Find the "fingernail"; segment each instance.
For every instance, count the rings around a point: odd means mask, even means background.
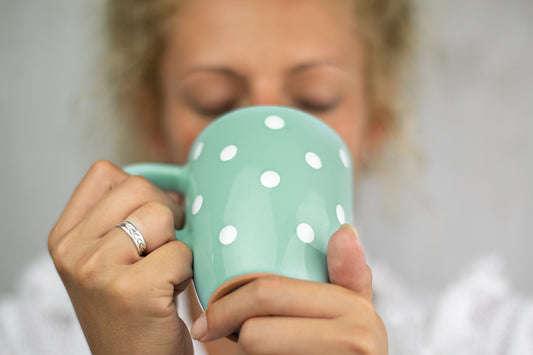
[[[207,319],[204,311],[200,317],[196,320],[191,328],[191,337],[195,340],[203,341],[202,340],[202,338],[206,335],[207,331]]]
[[[353,225],[349,224],[343,224],[338,228],[341,229],[347,229],[352,231],[356,237],[358,240],[359,238],[359,237],[358,233],[356,229]]]

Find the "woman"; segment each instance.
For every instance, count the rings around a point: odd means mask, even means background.
[[[117,52],[134,40],[155,46],[153,57],[139,58],[147,63],[134,63],[138,58],[127,58],[135,64],[147,68],[131,81],[125,95],[156,156],[161,160],[183,164],[195,138],[214,118],[234,108],[256,105],[275,105],[292,106],[315,114],[336,130],[350,149],[357,167],[362,155],[371,155],[378,146],[392,119],[390,108],[379,100],[391,83],[391,65],[378,56],[379,45],[391,46],[390,52],[400,51],[400,43],[371,43],[373,32],[366,35],[362,12],[378,11],[353,1],[194,1],[153,2],[140,5],[125,1],[110,3],[111,28],[119,27],[127,14],[148,15],[142,21],[156,31],[151,38],[114,38]],[[142,178],[130,176],[108,162],[97,162],[80,184],[48,239],[50,252],[67,289],[91,349],[94,353],[191,353],[190,334],[177,315],[174,296],[183,291],[191,277],[191,252],[185,244],[174,240],[174,229],[182,226],[183,212],[180,204]],[[250,283],[214,304],[196,320],[191,330],[191,336],[205,343],[223,338],[241,326],[238,344],[231,344],[224,340],[208,345],[214,353],[229,350],[245,353],[337,353],[386,354],[388,349],[386,329],[372,306],[372,281],[360,243],[353,228],[348,226],[333,234],[328,249],[328,261],[331,284],[319,284],[278,277],[266,277]],[[146,241],[147,255],[141,259],[121,229],[113,227],[127,219],[140,230]],[[406,4],[396,2],[384,7],[406,14]],[[403,41],[403,33],[384,38],[393,41]],[[131,32],[118,28],[116,36],[132,36]]]
[[[396,79],[405,47],[410,7],[405,1],[293,0],[248,1],[244,0],[163,0],[146,2],[114,0],[109,3],[109,19],[116,76],[112,77],[120,102],[134,120],[135,144],[145,141],[153,159],[182,164],[194,139],[204,127],[221,114],[238,107],[267,104],[291,106],[313,113],[337,131],[351,151],[355,168],[374,158],[384,142],[393,139],[400,124],[394,110]],[[174,239],[174,229],[182,226],[183,218],[180,196],[170,196],[139,177],[131,177],[109,162],[98,162],[92,167],[78,187],[50,235],[49,244],[50,253],[65,285],[90,348],[95,353],[192,353],[191,335],[205,344],[209,353],[255,353],[384,354],[388,352],[387,331],[374,307],[372,277],[355,230],[348,226],[334,233],[328,248],[328,262],[331,284],[316,284],[279,277],[262,278],[245,286],[214,304],[202,315],[192,303],[194,323],[190,332],[180,318],[175,296],[183,292],[192,275],[190,249]],[[115,226],[127,219],[140,230],[147,243],[146,256],[140,257],[127,235]],[[406,336],[416,347],[391,350],[410,354],[414,352],[455,353],[441,343],[425,349],[417,346],[425,336],[410,332]],[[388,338],[396,338],[395,329],[410,326],[391,317],[387,327],[394,330]],[[224,337],[241,326],[238,344],[227,342]],[[406,309],[410,302],[389,303],[384,308]],[[480,346],[487,342],[478,339],[476,350],[467,353],[489,354]],[[391,299],[392,282],[387,292],[379,293],[378,299]]]

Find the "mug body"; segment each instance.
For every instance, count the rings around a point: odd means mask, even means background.
[[[231,291],[231,281],[253,274],[273,273],[300,279],[327,282],[326,252],[329,239],[342,223],[351,223],[352,209],[352,166],[348,151],[342,140],[331,128],[315,117],[295,109],[270,106],[258,106],[234,111],[221,117],[208,126],[197,138],[189,154],[187,187],[185,192],[187,201],[186,220],[184,234],[189,236],[187,241],[194,253],[194,284],[201,303],[205,309],[212,294],[223,285],[227,292]]]

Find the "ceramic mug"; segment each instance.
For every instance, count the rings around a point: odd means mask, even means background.
[[[197,138],[190,151],[188,161],[184,166],[150,163],[135,164],[124,168],[128,173],[145,177],[164,190],[182,193],[186,198],[185,227],[175,232],[177,239],[186,243],[193,252],[194,285],[202,307],[261,275],[271,273],[299,279],[328,282],[326,255],[328,240],[341,224],[351,223],[352,209],[352,168],[349,152],[342,140],[330,127],[315,117],[296,109],[273,106],[255,106],[230,112],[213,121]]]

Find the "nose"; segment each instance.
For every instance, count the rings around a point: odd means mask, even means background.
[[[266,105],[279,106],[283,106],[282,101],[283,101],[280,97],[272,96],[256,96],[258,97],[253,97],[250,101],[250,105],[253,106],[261,106]]]
[[[285,96],[281,85],[275,81],[266,79],[258,82],[251,88],[249,99],[249,106],[259,106],[266,105],[283,106],[287,105],[288,101]]]

